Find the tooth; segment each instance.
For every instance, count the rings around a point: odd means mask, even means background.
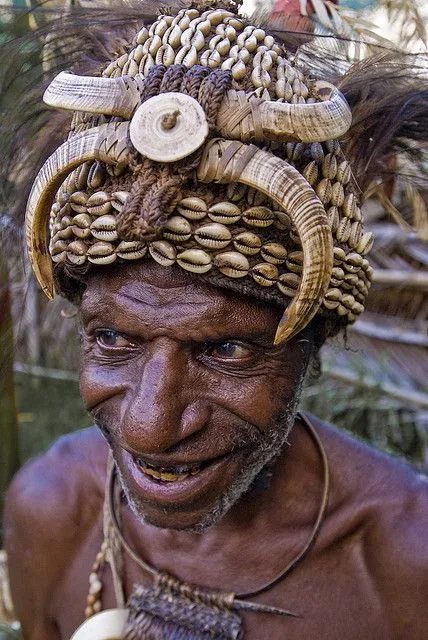
[[[182,480],[188,477],[188,474],[179,474],[165,473],[161,473],[160,476],[162,480],[170,482],[180,480]]]

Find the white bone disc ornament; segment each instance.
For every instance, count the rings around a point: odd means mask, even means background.
[[[128,614],[127,609],[109,609],[95,615],[84,622],[76,631],[71,638],[71,640],[120,640]]]
[[[130,136],[132,144],[143,156],[155,161],[168,163],[183,159],[198,149],[204,142],[208,134],[208,125],[204,111],[200,104],[192,97],[181,93],[170,92],[152,97],[143,103],[136,111],[131,121],[130,128]]]

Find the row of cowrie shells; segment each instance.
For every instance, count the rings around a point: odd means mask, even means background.
[[[318,183],[321,178],[328,179],[332,181],[335,180],[335,185],[339,185],[343,191],[345,185],[349,183],[351,176],[350,164],[344,160],[339,163],[336,155],[329,153],[319,162],[315,160],[310,161],[303,169],[302,173],[306,179],[312,186]]]
[[[285,247],[277,242],[268,242],[264,244],[259,236],[252,232],[241,232],[234,239],[227,226],[218,222],[213,222],[200,226],[195,230],[185,217],[175,215],[169,219],[163,230],[163,236],[169,241],[181,243],[188,241],[192,236],[201,246],[213,250],[219,250],[227,247],[232,241],[236,249],[241,253],[247,255],[254,255],[260,252],[265,261],[275,264],[283,264],[288,256]],[[51,243],[53,253],[57,253],[55,247],[59,241],[69,240],[74,236],[80,239],[86,239],[91,236],[98,240],[112,242],[118,239],[118,234],[116,228],[116,217],[110,214],[101,215],[93,220],[88,213],[78,213],[75,217],[64,216],[54,230]],[[87,204],[93,201],[97,208],[97,213],[102,213],[99,209],[110,203],[102,202],[102,194],[95,194],[88,199]],[[251,217],[251,222],[255,222],[256,227],[266,220],[260,220],[260,208],[253,208],[253,211],[249,210]],[[211,209],[211,214],[215,220],[224,218],[224,207],[220,207],[218,211],[214,205]],[[253,214],[258,212],[259,218]],[[262,214],[267,215],[263,209]],[[218,203],[223,205],[228,203]]]
[[[115,230],[116,224],[115,216],[111,214],[121,210],[128,195],[126,191],[117,191],[110,195],[102,191],[96,192],[90,196],[86,193],[81,191],[69,195],[62,206],[59,202],[54,203],[51,214],[52,221],[51,232],[54,241],[57,233],[59,239],[66,239],[73,234],[80,238],[85,238],[91,234],[98,239],[102,233],[108,232],[112,235]],[[103,239],[112,240],[116,238],[104,236]]]
[[[182,45],[183,33],[190,29],[192,31],[197,27],[204,40],[211,30],[222,22],[227,20],[236,32],[244,27],[242,23],[226,10],[213,10],[207,11],[200,15],[196,9],[182,9],[175,17],[169,16],[162,16],[152,24],[149,30],[144,27],[138,32],[136,39],[136,46],[129,55],[125,54],[111,63],[104,71],[104,76],[115,77],[119,75],[134,75],[139,72],[145,75],[152,64],[172,64],[176,62],[174,51]],[[193,45],[186,44],[188,39],[187,35],[184,39],[185,46],[189,46],[189,50]],[[174,59],[170,55],[171,50],[174,54]],[[162,46],[161,55],[157,54]],[[156,56],[161,59],[156,62]]]
[[[128,54],[124,54],[106,68],[103,75],[111,77],[126,75],[134,77],[138,74],[147,75],[153,64],[183,64],[188,67],[198,63],[213,69],[219,67],[223,70],[230,69],[235,80],[240,80],[250,73],[254,87],[269,87],[273,82],[269,70],[278,64],[278,57],[284,52],[271,36],[262,29],[252,26],[245,26],[227,11],[215,10],[193,18],[195,10],[189,10],[173,19],[169,16],[164,16],[152,25],[149,30],[143,28],[137,36],[135,48]],[[302,73],[299,69],[294,69],[285,57],[279,59],[282,69],[287,69],[277,87],[277,97],[292,102],[305,102],[309,92]],[[281,90],[282,82],[287,76],[286,86]],[[252,68],[247,68],[253,54]],[[215,34],[209,37],[215,27]]]
[[[143,258],[147,252],[147,244],[135,241],[122,241],[115,247],[111,242],[103,241],[96,242],[88,246],[82,239],[67,243],[64,239],[56,241],[51,250],[52,256],[52,260],[57,263],[67,260],[73,264],[79,266],[83,265],[87,260],[93,264],[104,265],[112,264],[118,257],[125,260],[134,260]]]
[[[349,320],[353,321],[359,315],[364,311],[364,306],[360,302],[359,303],[351,293],[344,293],[338,288],[328,289],[323,301],[323,305],[329,310],[333,310],[341,316],[347,316]]]
[[[261,262],[251,267],[249,262],[244,254],[234,251],[228,251],[212,256],[202,249],[187,249],[178,253],[175,246],[164,240],[154,241],[147,246],[143,243],[122,241],[116,248],[109,242],[97,242],[88,248],[84,242],[78,240],[71,243],[61,251],[61,243],[57,243],[57,249],[52,257],[55,262],[61,262],[67,259],[74,265],[83,265],[87,260],[93,264],[102,265],[112,264],[118,257],[127,260],[141,259],[148,251],[155,261],[165,267],[170,266],[176,263],[185,270],[197,274],[205,274],[214,266],[224,275],[231,278],[241,278],[250,275],[260,286],[269,287],[276,284],[283,295],[292,296],[298,288],[300,281],[299,275],[295,272],[280,275],[278,267],[270,262]],[[331,288],[327,293],[323,302],[324,306],[328,309],[337,311],[338,315],[358,316],[365,307],[350,293],[345,293],[339,288]],[[294,252],[296,261],[302,261],[301,252]]]
[[[315,101],[312,97],[309,96],[309,89],[304,81],[304,77],[301,71],[297,68],[291,65],[285,57],[279,58],[276,70],[276,74],[275,93],[278,98],[286,102],[298,102]]]

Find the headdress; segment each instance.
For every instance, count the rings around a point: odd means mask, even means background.
[[[104,265],[149,257],[167,267],[174,264],[219,286],[231,288],[287,307],[277,332],[276,343],[287,339],[305,327],[317,312],[336,319],[343,325],[354,321],[363,310],[372,274],[366,255],[372,244],[371,233],[363,231],[358,176],[362,154],[351,125],[351,109],[342,93],[331,83],[313,78],[269,31],[238,17],[234,3],[197,3],[185,9],[166,11],[138,30],[132,42],[94,77],[61,72],[45,92],[45,101],[53,107],[75,111],[68,139],[49,157],[36,178],[28,202],[26,222],[27,243],[34,270],[45,292],[52,298],[55,289],[66,294],[71,279],[79,279],[93,265]],[[376,126],[373,96],[367,96],[369,108],[358,124]],[[361,69],[354,82],[348,81],[349,95],[363,76]],[[372,162],[380,155],[370,148]]]

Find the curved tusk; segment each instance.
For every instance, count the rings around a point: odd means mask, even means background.
[[[332,84],[322,81],[312,83],[312,96],[320,102],[303,104],[292,104],[266,100],[247,95],[244,91],[229,90],[218,112],[216,127],[224,138],[240,140],[244,142],[269,140],[284,141],[319,142],[335,139],[347,133],[352,121],[351,110],[344,96]],[[121,117],[130,120],[136,108],[142,101],[136,80],[129,76],[114,78],[79,76],[62,71],[51,83],[44,94],[44,102],[53,107]]]
[[[303,256],[303,271],[301,283],[296,295],[286,310],[279,324],[275,337],[275,345],[284,342],[303,329],[316,314],[329,285],[333,264],[333,244],[331,232],[324,207],[309,184],[297,170],[286,162],[254,146],[217,139],[212,141],[207,147],[198,169],[197,178],[203,182],[240,182],[257,189],[273,200],[287,212],[296,228],[302,244]]]
[[[140,94],[136,83],[133,78],[129,76],[114,78],[80,76],[61,71],[54,79],[45,91],[43,98],[44,102],[52,107],[121,117],[127,120],[131,119],[134,110],[140,103]]]
[[[320,142],[335,139],[345,134],[350,127],[352,120],[351,110],[345,98],[334,86],[329,83],[319,81],[312,84],[312,95],[322,102],[302,104],[292,104],[275,101],[266,101],[246,95],[243,91],[229,91],[220,108],[217,119],[217,128],[223,137],[230,139],[238,139],[244,142],[270,140],[283,141]]]
[[[49,220],[50,212],[57,190],[69,174],[80,165],[88,161],[99,160],[110,164],[115,163],[125,163],[129,160],[133,151],[127,144],[129,123],[109,123],[88,130],[72,138],[59,147],[54,154],[49,157],[39,172],[33,185],[27,205],[25,223],[26,240],[30,260],[36,276],[42,288],[50,300],[54,295],[54,285],[52,263],[49,252]]]

